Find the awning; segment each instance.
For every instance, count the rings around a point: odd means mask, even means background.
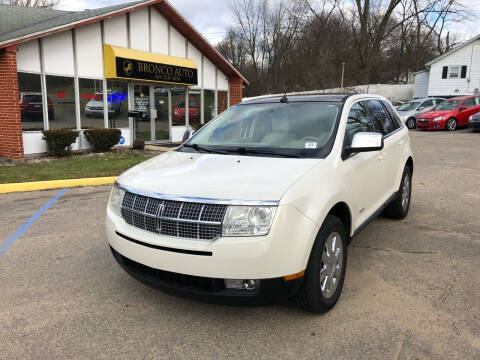
[[[198,85],[198,70],[194,60],[163,55],[148,52],[125,48],[108,45],[104,45],[105,75],[106,79],[124,79],[181,85],[194,86]]]

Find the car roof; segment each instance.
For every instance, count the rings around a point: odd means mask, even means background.
[[[445,100],[444,98],[438,97],[427,97],[423,98],[420,98],[414,99],[408,102],[421,102],[434,99],[440,99]]]
[[[315,94],[285,94],[289,102],[339,102],[344,103],[350,97],[358,94],[322,94],[319,93]],[[242,104],[246,104],[275,103],[279,102],[285,95],[274,95],[270,96],[264,96],[256,98],[250,99],[245,100]]]

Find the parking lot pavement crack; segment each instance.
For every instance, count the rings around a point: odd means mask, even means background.
[[[357,244],[351,244],[350,246],[364,249],[368,249],[381,251],[392,252],[398,252],[412,254],[436,254],[436,255],[440,254],[439,252],[427,251],[410,250],[406,249],[395,249],[383,248],[367,246],[355,245]]]

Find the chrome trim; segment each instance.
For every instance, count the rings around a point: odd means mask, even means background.
[[[166,200],[184,202],[203,203],[225,205],[250,206],[278,206],[280,201],[272,200],[263,201],[247,200],[236,200],[218,199],[212,198],[190,197],[186,196],[170,195],[142,190],[137,189],[117,183],[120,188],[124,190],[137,195],[141,195],[162,200]]]
[[[222,222],[206,221],[195,220],[187,219],[183,219],[179,217],[181,213],[181,211],[179,211],[179,216],[174,218],[170,217],[166,217],[159,215],[157,216],[144,212],[133,209],[126,209],[129,211],[138,215],[146,216],[151,218],[155,218],[154,217],[158,220],[162,220],[179,222],[188,223],[198,224],[213,225],[222,225]],[[164,206],[162,203],[159,207],[159,208],[163,208]],[[183,209],[181,205],[180,210]],[[201,214],[200,212],[200,216],[201,218]],[[157,228],[161,229],[160,227]]]

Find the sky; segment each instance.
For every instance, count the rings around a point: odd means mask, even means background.
[[[229,28],[234,22],[234,18],[229,4],[231,0],[169,0],[172,5],[194,26],[212,43],[215,44],[222,40]],[[477,18],[471,21],[453,24],[449,28],[459,41],[467,40],[480,33],[480,0],[463,0],[463,3],[468,5],[476,14]],[[124,3],[132,1],[133,0],[61,0],[58,9],[76,11],[101,7]]]

